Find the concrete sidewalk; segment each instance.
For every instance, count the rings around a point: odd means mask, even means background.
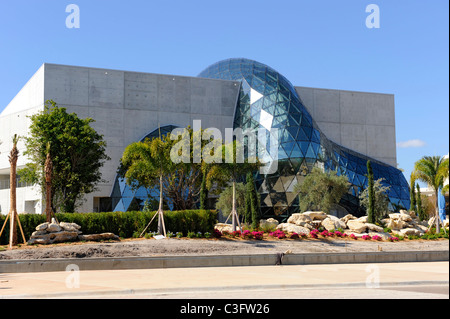
[[[114,257],[92,258],[27,259],[19,260],[0,260],[0,273],[51,272],[65,271],[69,265],[76,265],[81,270],[120,270],[143,269],[203,267],[270,266],[277,264],[277,253],[270,254],[222,255],[198,255],[147,257]],[[288,254],[283,257],[282,261],[283,265],[339,264],[372,263],[415,262],[430,262],[449,261],[449,250],[438,250],[434,251],[395,251],[332,253],[320,253]]]
[[[404,262],[402,263],[388,263],[316,265],[250,266],[240,267],[217,267],[150,269],[116,270],[95,270],[77,271],[75,265],[67,271],[53,272],[20,273],[0,274],[0,298],[112,298],[120,296],[130,298],[141,296],[154,297],[181,295],[185,298],[199,292],[205,293],[210,292],[210,298],[219,298],[220,291],[248,291],[248,298],[252,298],[252,291],[278,289],[282,291],[289,289],[338,288],[354,287],[363,289],[372,288],[415,285],[419,286],[448,285],[449,279],[449,262]]]

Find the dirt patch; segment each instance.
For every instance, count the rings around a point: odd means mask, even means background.
[[[289,239],[260,241],[254,240],[230,239],[181,239],[171,238],[162,240],[148,239],[138,239],[116,242],[56,244],[47,246],[24,246],[11,250],[0,250],[0,260],[36,259],[59,258],[129,257],[134,256],[140,257],[161,256],[198,255],[237,255],[266,254],[282,252],[290,250],[294,253],[361,252],[380,251],[410,251],[449,250],[449,241],[445,239],[437,240],[407,240],[396,242],[385,242],[344,239],[311,239],[293,240]]]

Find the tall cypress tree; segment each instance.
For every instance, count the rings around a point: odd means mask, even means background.
[[[258,195],[256,191],[253,175],[250,171],[246,177],[246,207],[250,214],[247,215],[248,218],[247,221],[252,223],[252,228],[257,228],[259,223],[259,210]]]
[[[416,203],[415,183],[416,182],[412,182],[410,188],[410,202],[411,202],[410,206],[410,210],[413,211],[417,212]]]
[[[206,175],[207,175],[205,171],[203,171],[202,176],[202,180],[200,192],[200,209],[203,210],[207,209],[207,202],[208,194],[208,190],[206,186]]]
[[[370,223],[374,223],[374,210],[375,204],[374,183],[374,179],[373,172],[370,160],[368,161],[367,162],[367,166],[368,176],[367,174],[368,180],[368,197],[369,201],[367,210],[368,222]]]
[[[416,201],[417,209],[417,215],[418,215],[420,220],[426,220],[428,216],[427,215],[424,211],[422,205],[421,195],[420,191],[420,187],[418,183],[414,186],[416,186],[417,192],[417,203]]]

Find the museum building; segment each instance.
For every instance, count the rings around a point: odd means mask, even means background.
[[[266,166],[276,162],[276,170],[268,173],[255,172],[256,187],[261,197],[261,218],[276,217],[282,221],[298,210],[298,197],[292,190],[315,167],[337,171],[338,175],[346,175],[351,185],[334,212],[337,216],[349,212],[359,216],[365,213],[359,204],[358,195],[367,185],[367,161],[371,160],[375,179],[383,178],[383,184],[391,187],[388,194],[391,209],[409,208],[409,186],[402,172],[397,169],[394,95],[294,86],[282,75],[267,65],[247,59],[239,58],[216,62],[194,77],[123,71],[51,64],[43,64],[0,115],[0,184],[0,213],[5,214],[9,211],[9,166],[8,155],[14,133],[26,137],[30,123],[29,116],[43,110],[46,100],[51,100],[82,118],[90,117],[96,120],[92,125],[107,141],[107,153],[110,158],[101,169],[103,182],[94,193],[86,195],[78,210],[82,212],[126,211],[136,202],[142,205],[147,195],[147,191],[130,189],[116,174],[119,161],[127,145],[151,137],[169,133],[175,128],[191,127],[194,121],[201,121],[202,128],[216,128],[223,133],[226,128],[264,129],[276,151],[264,155]],[[41,213],[43,208],[43,197],[37,186],[18,183],[17,196],[18,212]],[[27,163],[26,156],[19,156],[18,169]],[[23,140],[18,146],[20,153],[24,152]]]

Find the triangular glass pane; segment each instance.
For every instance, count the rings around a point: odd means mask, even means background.
[[[284,159],[289,157],[286,153],[283,147],[280,145],[278,149],[278,159]]]
[[[299,131],[298,132],[297,140],[305,141],[309,141],[309,138],[308,137],[302,128],[300,127]]]
[[[312,145],[310,144],[306,153],[306,156],[304,157],[315,159],[317,156]]]
[[[302,141],[298,143],[300,144],[299,145],[301,150],[303,154],[306,154],[308,150],[309,144],[309,142],[307,142]]]
[[[298,131],[298,127],[294,127],[290,126],[286,128],[290,134],[291,134],[294,139],[296,139]]]
[[[300,148],[297,143],[295,143],[292,149],[291,155],[290,156],[295,158],[296,157],[302,157],[304,156],[300,149]]]
[[[311,137],[311,140],[314,142],[320,143],[320,133],[316,130],[314,128],[313,133]]]

